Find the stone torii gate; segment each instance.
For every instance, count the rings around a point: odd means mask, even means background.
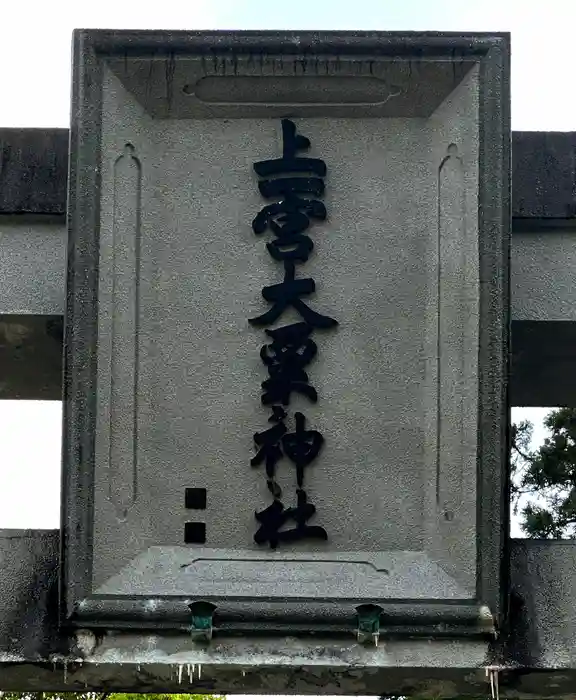
[[[509,544],[511,587],[510,629],[505,642],[388,639],[369,651],[351,642],[322,639],[218,637],[209,648],[192,646],[188,634],[167,636],[138,630],[97,634],[82,630],[65,637],[58,630],[56,595],[59,545],[59,531],[5,530],[0,531],[0,687],[5,690],[81,690],[86,689],[189,692],[425,695],[443,697],[487,694],[497,681],[501,697],[573,697],[576,686],[576,548],[573,542],[512,540]],[[1,399],[61,399],[62,320],[65,302],[67,129],[1,129],[0,134],[0,340]],[[518,406],[573,406],[576,399],[576,192],[575,133],[518,133],[513,134],[512,334],[511,369],[511,404]]]

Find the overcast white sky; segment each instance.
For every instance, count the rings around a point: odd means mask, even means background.
[[[481,0],[359,0],[338,3],[333,0],[292,0],[288,3],[269,0],[166,0],[159,2],[124,0],[73,2],[66,0],[32,0],[7,3],[2,8],[2,39],[0,43],[0,127],[67,127],[69,120],[71,30],[82,27],[141,29],[359,29],[382,30],[512,31],[512,109],[514,130],[576,130],[576,91],[574,87],[574,27],[576,23],[576,2],[572,0]],[[0,473],[0,527],[58,527],[59,514],[60,406],[56,403],[4,402],[0,407],[2,431],[3,467]],[[520,414],[539,419],[543,411]]]

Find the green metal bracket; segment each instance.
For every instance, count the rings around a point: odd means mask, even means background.
[[[201,642],[210,642],[213,634],[213,616],[217,606],[211,603],[203,601],[198,601],[188,605],[191,612],[192,619],[190,629],[193,640]]]
[[[382,610],[381,606],[370,604],[357,606],[356,610],[358,618],[358,624],[356,634],[358,643],[363,644],[369,644],[378,645],[380,630],[380,617]]]

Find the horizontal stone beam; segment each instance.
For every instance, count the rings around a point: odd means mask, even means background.
[[[532,321],[512,321],[510,377],[510,402],[512,406],[553,407],[563,406],[576,407],[576,321]]]
[[[68,129],[0,129],[0,214],[27,214],[64,215],[66,208],[67,172],[68,150]]]
[[[540,230],[546,228],[562,228],[576,219],[576,132],[514,132],[512,136],[512,213],[515,231]],[[68,146],[68,129],[0,129],[0,214],[64,215],[66,210],[66,197]]]
[[[576,546],[568,542],[540,541],[511,541],[512,631],[505,644],[474,640],[382,638],[377,648],[357,645],[352,628],[348,636],[303,638],[231,636],[216,626],[213,642],[208,646],[196,645],[184,629],[180,635],[163,636],[160,629],[118,633],[59,633],[57,615],[59,531],[0,530],[0,673],[2,690],[55,691],[114,690],[145,692],[285,693],[298,694],[419,696],[427,697],[491,696],[487,668],[496,669],[501,697],[547,698],[573,696],[576,678]]]
[[[510,400],[512,406],[576,406],[576,321],[512,321],[510,380]],[[3,369],[3,379],[0,383],[0,399],[43,400],[60,400],[62,395],[62,357],[63,317],[59,315],[0,315],[0,365]]]
[[[488,695],[490,672],[497,677],[501,697],[573,697],[576,680],[576,622],[573,601],[576,588],[576,546],[569,542],[511,542],[512,588],[510,634],[491,645],[479,641],[383,639],[378,649],[364,650],[352,638],[239,640],[218,631],[210,648],[197,648],[186,633],[167,638],[158,631],[68,637],[57,629],[58,531],[0,531],[0,671],[3,690],[115,690],[188,692],[425,695],[448,697]],[[576,285],[571,284],[576,261],[575,134],[516,133],[513,138],[513,211],[516,236],[513,248],[512,307],[511,403],[515,405],[576,405],[576,340]],[[62,325],[66,243],[65,226],[67,130],[0,130],[0,281],[4,307],[0,309],[0,361],[6,370],[0,388],[0,398],[60,398]]]
[[[514,132],[512,136],[512,214],[514,218],[514,228],[519,231],[534,230],[542,230],[543,226],[560,227],[576,216],[576,160],[574,156],[576,149],[576,132]]]
[[[512,320],[511,401],[513,405],[537,406],[576,405],[576,362],[576,286],[573,282],[576,255],[576,133],[536,132],[515,132],[513,136],[513,227],[517,234],[513,237],[511,283]],[[69,132],[65,129],[0,129],[0,359],[2,366],[10,368],[0,386],[0,398],[57,399],[61,396],[60,348],[53,335],[54,326],[61,326],[65,303],[66,231],[64,223]]]

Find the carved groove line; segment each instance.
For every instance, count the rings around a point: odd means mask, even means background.
[[[442,474],[445,469],[456,475],[456,481],[451,481],[448,491],[456,498],[461,486],[461,475],[462,463],[454,463],[461,455],[464,425],[463,417],[464,335],[463,303],[464,283],[465,192],[463,164],[455,144],[450,144],[438,170],[437,306],[437,362],[436,373],[437,385],[436,408],[436,498],[438,507],[443,507]],[[448,519],[454,514],[446,511],[445,515]]]
[[[137,497],[137,423],[140,263],[141,233],[140,229],[141,207],[141,164],[131,144],[126,144],[124,151],[114,163],[112,266],[111,333],[109,419],[109,487],[110,497],[115,504],[120,518],[125,518]]]

